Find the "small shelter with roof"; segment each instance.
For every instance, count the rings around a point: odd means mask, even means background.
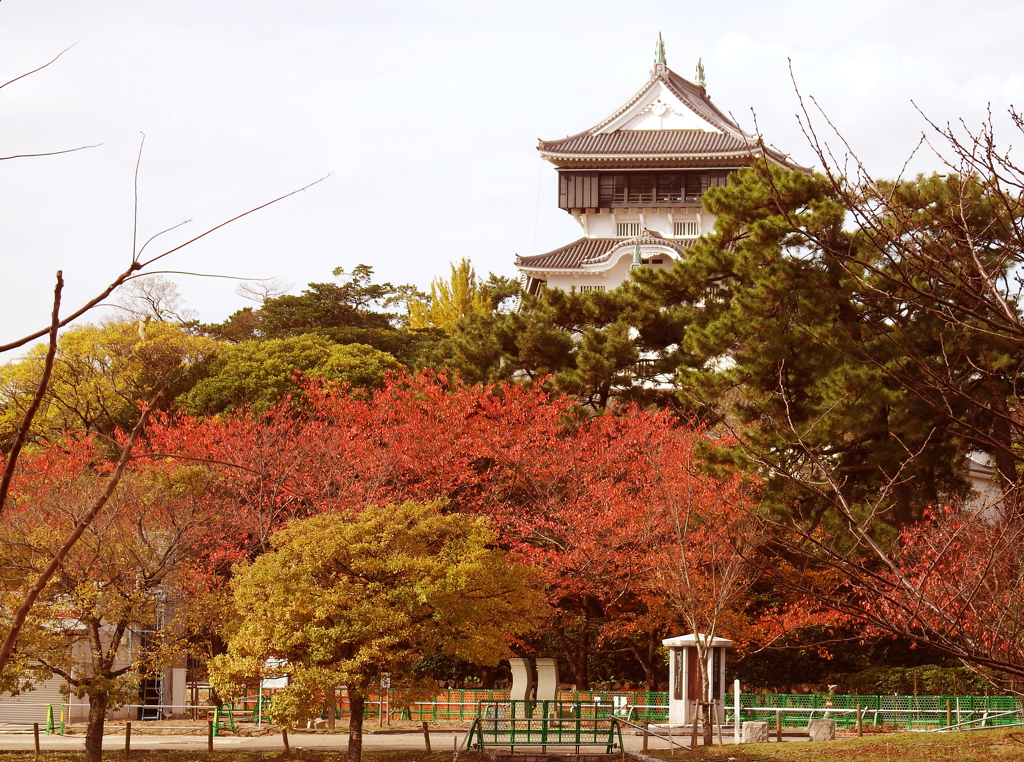
[[[712,229],[714,218],[701,208],[701,198],[706,189],[727,184],[730,173],[762,156],[781,165],[796,168],[783,154],[767,148],[727,117],[708,97],[702,64],[698,62],[694,83],[667,68],[664,45],[659,34],[653,70],[644,86],[620,108],[592,128],[562,139],[539,141],[540,157],[558,167],[558,206],[574,217],[582,228],[583,238],[544,254],[516,258],[528,292],[535,293],[543,286],[587,291],[613,289],[625,280],[632,266],[669,267],[683,256],[696,238]]]
[[[725,678],[725,651],[733,646],[733,640],[696,633],[664,639],[661,643],[669,649],[670,656],[669,703],[669,725],[691,725],[696,709],[695,702],[717,701],[718,723],[724,722],[724,699],[727,692]],[[706,665],[709,678],[708,693],[704,695],[700,668],[698,644],[702,645],[706,652]]]

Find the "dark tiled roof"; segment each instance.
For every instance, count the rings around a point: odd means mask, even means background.
[[[638,238],[625,239],[619,238],[582,238],[568,245],[544,254],[517,258],[516,264],[520,269],[539,270],[572,270],[579,269],[585,265],[599,263],[607,259],[612,250],[621,246],[624,253],[629,252],[638,241],[642,245],[657,245],[668,246],[681,254],[692,245],[695,239],[666,239],[654,232],[646,231]]]
[[[538,150],[562,158],[608,156],[619,158],[642,157],[702,158],[729,157],[761,153],[757,139],[744,131],[711,102],[704,89],[693,84],[662,65],[656,65],[650,80],[625,104],[597,125],[576,135],[553,141],[539,141]],[[600,133],[602,129],[632,107],[655,83],[659,81],[697,115],[721,131],[717,133],[698,130],[622,130],[611,133]],[[801,169],[780,152],[766,147],[763,152],[773,160],[791,168]]]
[[[623,240],[616,238],[582,238],[574,242],[558,249],[543,254],[526,257],[518,257],[516,263],[518,267],[533,269],[571,269],[578,268],[586,260],[591,260],[609,252],[611,248]]]
[[[546,153],[580,155],[694,155],[704,157],[718,154],[727,155],[746,154],[750,149],[750,144],[729,134],[707,132],[700,130],[624,130],[619,132],[594,134],[586,132],[557,141],[545,141],[540,144],[540,150]]]

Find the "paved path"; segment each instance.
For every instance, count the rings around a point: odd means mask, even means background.
[[[207,738],[203,735],[148,735],[133,727],[130,746],[134,750],[206,750]],[[366,734],[362,737],[365,750],[424,750],[424,739],[421,730],[406,733]],[[279,751],[283,749],[281,735],[275,734],[251,737],[219,737],[214,739],[214,750],[258,750]],[[347,748],[348,736],[343,733],[331,735],[293,732],[288,736],[291,748],[343,750]],[[84,750],[84,735],[58,736],[40,735],[40,750]],[[431,730],[430,735],[432,751],[452,751],[455,743],[462,744],[465,731]],[[32,733],[0,733],[0,751],[33,750]],[[104,740],[104,747],[111,750],[124,748],[124,733],[120,731],[107,734]],[[640,750],[643,745],[641,736],[624,735],[623,740],[627,750]],[[667,742],[651,737],[648,748],[655,749],[669,748]],[[732,734],[722,736],[727,744],[732,742]],[[677,738],[677,742],[688,743],[689,738]],[[568,751],[573,747],[548,747],[552,749],[561,748]],[[594,751],[604,751],[599,747],[589,747]]]

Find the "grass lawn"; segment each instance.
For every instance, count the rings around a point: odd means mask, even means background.
[[[792,742],[703,748],[699,747],[691,752],[679,751],[672,757],[665,751],[654,752],[650,755],[667,761],[692,762],[699,760],[730,760],[754,762],[805,762],[834,760],[864,762],[979,762],[1024,760],[1024,729],[1016,728],[944,734],[930,733],[896,733],[824,743]],[[246,762],[279,762],[296,759],[294,753],[289,757],[282,752],[260,751],[218,751],[211,755],[205,752],[139,750],[131,753],[130,760],[143,759],[158,762]],[[363,762],[451,762],[452,751],[428,753],[420,751],[367,752],[363,754]],[[301,758],[303,762],[324,762],[345,758],[344,751],[330,753],[305,748]],[[41,756],[47,762],[77,762],[81,757],[79,752],[44,752]],[[36,762],[36,755],[29,752],[0,752],[0,762]],[[489,758],[474,752],[463,752],[459,757],[460,762],[489,762]],[[104,760],[124,761],[124,753],[119,750],[104,752]]]
[[[747,760],[751,762],[810,762],[814,760],[830,761],[885,762],[896,760],[903,762],[978,762],[1024,760],[1024,728],[1013,728],[953,733],[890,733],[861,738],[843,739],[827,743],[791,742],[718,747],[697,747],[693,752],[677,751],[675,757],[669,756],[667,751],[659,751],[651,755],[668,760]]]

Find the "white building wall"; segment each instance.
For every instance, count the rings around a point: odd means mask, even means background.
[[[48,706],[52,706],[55,725],[59,722],[61,707],[64,700],[61,691],[64,679],[55,677],[40,684],[33,690],[24,692],[16,696],[0,695],[0,728],[4,725],[30,725],[38,722],[43,729],[47,720]]]
[[[583,213],[579,215],[581,227],[587,238],[618,238],[618,224],[623,223],[639,223],[642,228],[657,233],[667,239],[675,239],[675,223],[697,222],[698,236],[710,232],[714,226],[715,216],[704,212],[674,212],[662,211],[649,213],[630,209],[614,210],[603,209],[595,213]]]

